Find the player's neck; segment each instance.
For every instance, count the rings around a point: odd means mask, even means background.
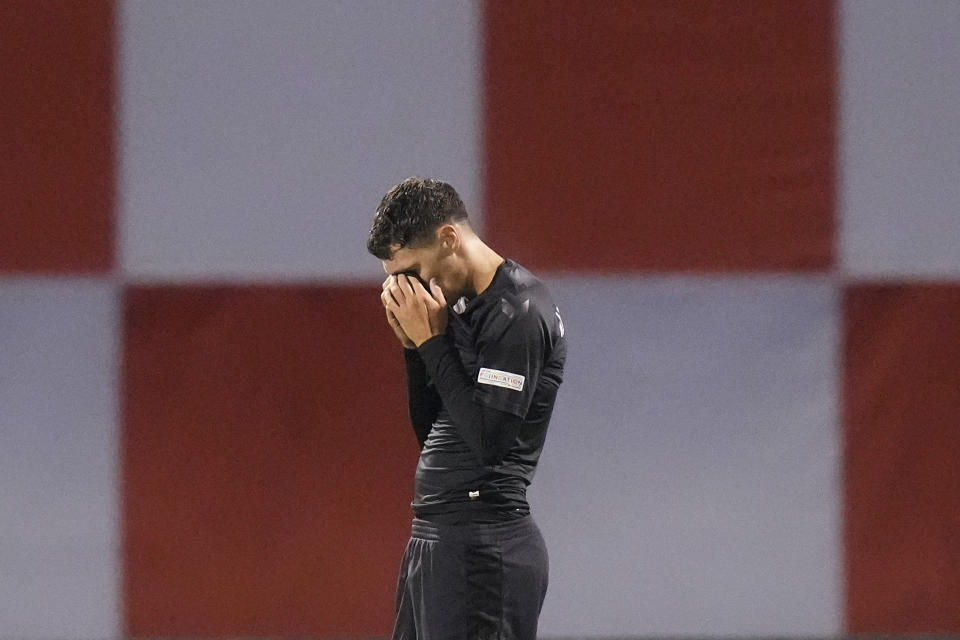
[[[503,258],[484,243],[477,237],[470,244],[467,256],[470,275],[467,297],[470,298],[483,292],[491,283],[500,265],[504,262]]]

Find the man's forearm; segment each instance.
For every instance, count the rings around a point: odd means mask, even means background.
[[[441,400],[437,392],[428,386],[428,374],[425,366],[416,349],[410,349],[404,348],[404,354],[407,376],[408,406],[410,419],[419,445],[422,448],[442,405]]]

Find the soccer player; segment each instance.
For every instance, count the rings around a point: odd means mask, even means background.
[[[378,206],[368,241],[368,250],[381,260],[388,275],[383,284],[381,298],[389,324],[404,347],[411,423],[422,453],[415,473],[412,534],[403,556],[398,583],[394,640],[534,640],[548,581],[548,557],[543,538],[530,513],[525,493],[534,475],[562,376],[566,351],[562,318],[545,285],[517,262],[501,257],[475,234],[461,199],[451,185],[440,180],[409,178],[389,190]]]

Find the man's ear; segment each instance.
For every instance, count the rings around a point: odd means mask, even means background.
[[[439,227],[437,233],[437,237],[442,249],[448,252],[452,252],[458,249],[460,244],[460,234],[458,229],[452,224],[444,224]]]

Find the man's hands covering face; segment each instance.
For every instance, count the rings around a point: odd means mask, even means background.
[[[391,298],[387,290],[390,285],[395,281],[396,277],[391,275],[385,279],[382,285],[382,289],[381,300],[385,308],[386,318],[388,323],[402,344],[405,349],[415,349],[416,345],[412,342],[406,334],[393,313],[388,307],[387,300]]]
[[[419,346],[428,339],[445,331],[447,323],[447,312],[446,301],[438,284],[431,278],[429,293],[418,279],[402,274],[389,276],[384,282],[381,299],[386,309],[387,319],[405,347],[410,348]]]

